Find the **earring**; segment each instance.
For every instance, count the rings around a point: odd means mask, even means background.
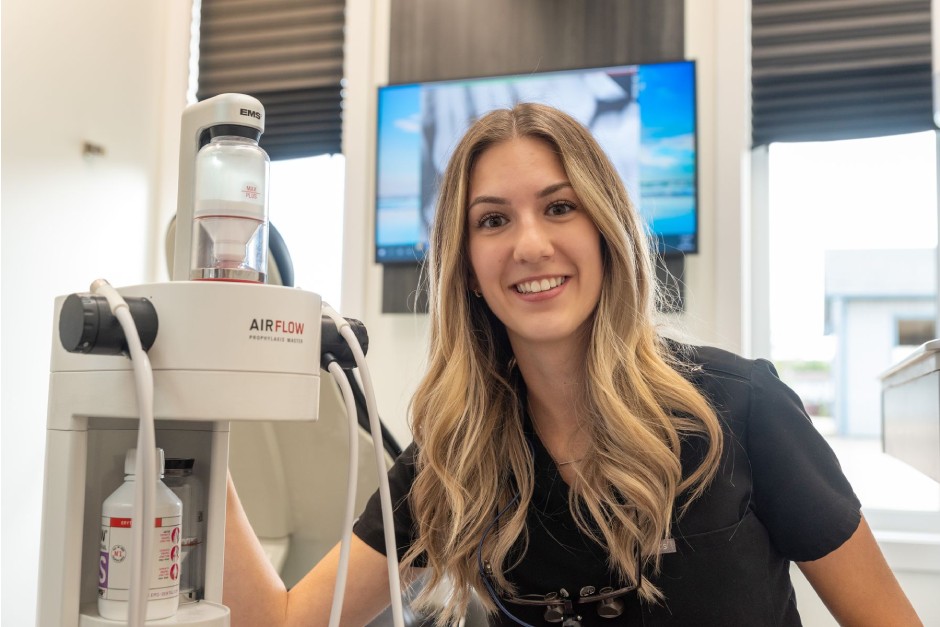
[[[476,289],[472,290],[472,291],[476,298],[481,298],[482,296],[482,292]]]

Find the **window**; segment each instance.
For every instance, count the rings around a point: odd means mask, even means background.
[[[937,338],[935,320],[929,319],[899,319],[897,322],[897,345],[906,349],[915,347]]]
[[[933,131],[892,137],[815,143],[771,144],[769,151],[770,358],[777,364],[783,379],[799,393],[819,430],[828,438],[865,509],[930,512],[940,511],[940,485],[899,460],[881,453],[880,374],[919,344],[936,337],[937,234],[936,141]]]
[[[341,155],[322,155],[314,157],[271,162],[269,193],[269,219],[284,239],[291,256],[294,270],[294,286],[317,293],[337,311],[342,311],[340,301],[343,234],[345,158]]]

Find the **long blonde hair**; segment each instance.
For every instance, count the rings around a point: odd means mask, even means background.
[[[567,115],[544,105],[520,104],[509,110],[492,111],[475,122],[455,149],[442,180],[426,269],[429,289],[430,341],[428,369],[411,402],[412,425],[417,446],[417,475],[409,496],[417,536],[402,564],[424,555],[430,572],[425,592],[417,599],[418,606],[428,601],[433,590],[449,590],[438,624],[454,622],[463,614],[474,589],[483,591],[476,555],[487,528],[518,492],[519,504],[500,518],[499,534],[487,534],[481,552],[493,566],[497,586],[512,589],[503,574],[510,549],[519,541],[526,543],[525,514],[533,492],[532,455],[523,433],[524,407],[512,369],[512,353],[503,324],[470,292],[466,209],[470,174],[478,156],[492,145],[518,137],[539,138],[557,151],[572,187],[601,234],[604,275],[600,299],[595,312],[586,362],[586,421],[593,453],[583,461],[570,493],[570,508],[580,528],[608,548],[610,564],[624,581],[635,583],[637,559],[656,570],[660,562],[656,548],[669,530],[677,495],[687,495],[684,506],[700,496],[718,468],[723,437],[715,412],[686,377],[688,367],[660,337],[655,320],[656,287],[647,231],[613,166],[586,128]],[[703,462],[684,478],[680,462],[680,442],[693,437],[708,441]],[[645,578],[639,592],[648,602],[658,599],[659,591]],[[492,612],[496,608],[483,593],[479,597]]]

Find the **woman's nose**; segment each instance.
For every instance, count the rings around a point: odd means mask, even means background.
[[[518,262],[536,262],[552,256],[554,250],[550,234],[544,226],[534,221],[520,224],[514,252],[514,259]]]

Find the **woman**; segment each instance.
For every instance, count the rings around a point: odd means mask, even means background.
[[[411,404],[415,440],[390,473],[403,573],[428,572],[425,602],[434,591],[446,590],[439,624],[457,621],[476,591],[495,624],[798,625],[799,618],[788,572],[789,560],[795,560],[838,620],[848,625],[920,624],[883,559],[832,452],[814,430],[795,395],[778,381],[770,363],[749,361],[719,350],[687,347],[663,339],[654,322],[655,288],[645,230],[613,167],[587,131],[567,115],[542,105],[526,104],[485,115],[472,126],[454,152],[441,188],[429,259],[431,335],[429,368]],[[264,561],[231,488],[223,600],[232,608],[233,624],[325,624],[338,560],[338,547],[288,594]],[[364,624],[389,602],[379,507],[374,496],[355,529],[343,624]],[[249,609],[239,586],[264,582]]]

